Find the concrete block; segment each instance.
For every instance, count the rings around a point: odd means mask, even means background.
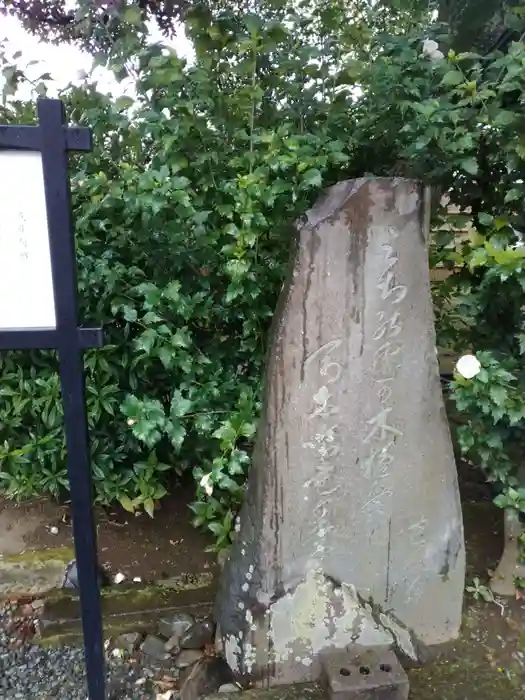
[[[405,672],[394,653],[389,650],[380,650],[376,648],[359,651],[340,651],[326,652],[321,659],[321,678],[330,700],[408,700],[409,694],[409,681]]]

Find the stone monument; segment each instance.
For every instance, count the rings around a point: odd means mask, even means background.
[[[318,679],[323,651],[361,646],[391,647],[409,659],[420,661],[426,647],[456,638],[461,620],[465,559],[462,520],[455,463],[439,378],[430,294],[426,236],[426,199],[419,184],[410,180],[368,178],[343,182],[329,189],[298,227],[292,267],[276,312],[267,366],[264,406],[244,503],[231,553],[222,573],[217,602],[218,644],[237,676],[267,685]]]

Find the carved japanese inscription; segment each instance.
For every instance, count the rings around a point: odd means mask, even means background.
[[[291,274],[282,294],[268,358],[264,406],[244,504],[231,554],[223,572],[217,603],[219,643],[235,673],[267,683],[316,679],[319,669],[319,656],[325,648],[390,644],[416,660],[422,648],[453,639],[459,630],[464,579],[464,542],[456,470],[439,380],[429,287],[423,194],[417,182],[394,179],[366,179],[344,182],[330,189],[300,225]]]

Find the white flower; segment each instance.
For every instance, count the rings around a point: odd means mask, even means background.
[[[208,496],[211,496],[213,492],[213,485],[211,481],[211,474],[207,474],[202,477],[200,481],[200,485],[204,490]]]
[[[462,376],[467,379],[470,379],[474,377],[479,373],[481,369],[481,365],[478,359],[473,355],[463,355],[458,361],[456,365],[456,371]]]
[[[425,39],[423,42],[422,55],[434,61],[444,58],[444,54],[439,50],[439,46],[437,42],[433,40],[429,39]]]
[[[126,578],[125,575],[119,572],[114,577],[114,582],[115,584],[119,584],[123,582]]]
[[[433,40],[429,39],[425,39],[423,42],[423,48],[422,50],[424,55],[429,55],[437,50],[438,50],[439,47],[437,42]]]

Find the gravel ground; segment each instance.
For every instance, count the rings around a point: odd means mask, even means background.
[[[83,653],[83,648],[64,647],[57,649],[43,649],[31,643],[34,630],[35,615],[31,605],[6,604],[0,607],[0,700],[87,700]],[[107,665],[108,700],[155,700],[159,697],[170,698],[169,687],[174,687],[174,679],[168,676],[166,669],[152,667],[136,658],[113,656],[110,652]]]

